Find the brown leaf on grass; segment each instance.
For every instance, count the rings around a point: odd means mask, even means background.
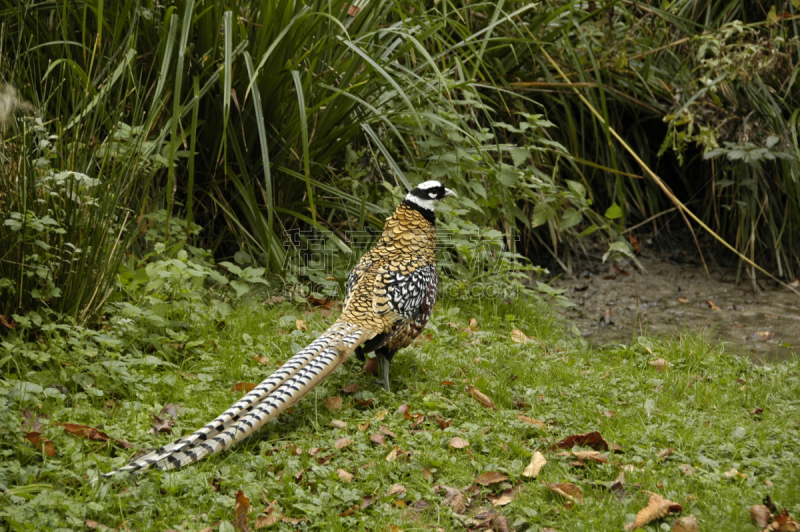
[[[42,419],[49,419],[49,416],[45,414],[39,415],[34,411],[30,409],[23,409],[22,414],[23,419],[22,426],[22,432],[41,432],[42,428]]]
[[[235,504],[232,523],[234,528],[237,532],[249,532],[249,527],[247,523],[247,517],[250,506],[250,500],[246,497],[240,488],[235,495]]]
[[[550,490],[572,502],[579,502],[583,500],[583,495],[580,489],[575,485],[571,483],[560,483],[552,484],[545,482],[543,482]]]
[[[248,392],[254,389],[257,385],[257,384],[245,382],[239,382],[234,385],[231,390],[233,392]]]
[[[283,516],[281,519],[282,522],[285,523],[295,526],[302,522],[304,522],[308,520],[305,518],[294,518],[286,516]]]
[[[488,497],[494,507],[504,506],[514,501],[518,495],[524,492],[525,487],[523,484],[512,488],[505,489],[501,494],[497,495],[490,494]]]
[[[570,449],[575,446],[587,446],[596,450],[600,450],[618,452],[623,452],[623,447],[606,441],[598,430],[592,432],[572,435],[556,443],[553,448]]]
[[[397,438],[396,434],[387,427],[387,426],[384,425],[379,428],[380,432],[384,434],[393,438]]]
[[[526,466],[523,472],[523,476],[530,478],[536,478],[536,477],[547,462],[541,452],[535,451],[528,466]]]
[[[683,304],[689,304],[690,302],[690,300],[686,298],[680,297],[682,298],[677,298],[677,301]]]
[[[681,464],[680,467],[681,470],[684,475],[690,475],[694,473],[694,469],[688,464]]]
[[[469,441],[463,438],[457,437],[453,437],[449,442],[449,446],[456,449],[462,449],[467,447],[470,445]]]
[[[673,501],[666,499],[656,493],[648,492],[651,495],[646,507],[638,512],[634,523],[630,523],[623,528],[626,530],[633,530],[643,527],[655,520],[663,518],[672,513],[680,513],[682,509],[681,505]]]
[[[295,324],[297,330],[305,331],[309,330],[305,321],[300,319],[297,319]]]
[[[370,437],[370,441],[378,445],[383,445],[385,440],[385,435],[380,433],[375,433],[377,434],[372,434]]]
[[[374,497],[370,495],[362,497],[361,505],[360,506],[360,510],[364,510],[372,505],[374,501]]]
[[[480,391],[479,389],[472,385],[468,385],[466,392],[485,407],[497,410],[497,408],[489,397]]]
[[[711,310],[716,311],[721,311],[722,309],[712,301],[710,300],[705,300],[705,303]]]
[[[85,527],[92,530],[113,530],[112,528],[105,525],[94,520],[86,519],[84,523]]]
[[[773,331],[766,330],[762,331],[756,331],[747,337],[748,340],[756,341],[761,342],[766,342],[773,338],[775,334]]]
[[[362,424],[357,424],[356,426],[359,431],[362,432],[366,431],[369,427],[370,426],[370,422],[368,420],[366,423]]]
[[[475,330],[477,328],[478,324],[478,320],[475,318],[471,318],[468,323],[468,325],[471,329]]]
[[[669,448],[663,450],[659,452],[658,457],[660,461],[665,461],[667,457],[671,455],[674,451],[674,448]]]
[[[501,482],[509,480],[509,476],[503,473],[499,472],[487,472],[480,475],[476,478],[474,482],[484,486],[488,486],[492,484]]]
[[[608,459],[606,455],[603,454],[598,451],[579,451],[570,453],[582,462],[591,461],[601,463],[608,463]]]
[[[129,449],[133,448],[133,445],[127,442],[120,440],[114,440],[104,433],[95,428],[83,425],[67,423],[54,423],[55,426],[62,426],[65,431],[76,436],[88,439],[92,441],[105,442],[109,442],[110,441],[125,449]]]
[[[7,317],[4,315],[0,314],[0,325],[10,330],[16,328],[17,324],[12,318]]]
[[[178,418],[182,409],[179,405],[172,403],[168,403],[160,410],[160,415],[166,415],[176,419]]]
[[[546,423],[537,419],[528,417],[523,415],[516,415],[517,419],[524,423],[533,425],[540,429],[546,429],[547,427]]]
[[[699,523],[694,515],[689,515],[679,518],[675,523],[672,528],[672,532],[699,532]]]
[[[262,304],[268,305],[272,305],[277,304],[284,301],[285,300],[285,296],[273,296],[263,301],[262,300]]]
[[[378,371],[378,363],[376,358],[369,358],[365,363],[362,369],[362,372],[372,375],[376,375]]]
[[[355,393],[359,391],[360,390],[360,386],[356,383],[351,383],[341,388],[341,391],[345,393]]]
[[[277,501],[272,501],[263,511],[262,513],[257,516],[254,528],[259,529],[268,527],[280,521],[281,517],[276,510],[275,505]]]
[[[337,477],[344,482],[350,483],[354,479],[354,475],[343,469],[337,469]]]
[[[387,492],[385,496],[389,497],[393,495],[399,494],[401,495],[406,493],[406,489],[403,485],[399,484],[395,483],[397,484],[393,484]]]
[[[344,511],[338,514],[340,518],[341,517],[347,517],[352,515],[358,510],[359,506],[358,504],[355,504],[348,508]]]
[[[402,404],[398,407],[397,412],[399,414],[401,414],[405,416],[408,412],[410,407],[406,404]]]
[[[365,400],[357,399],[359,398],[354,398],[354,402],[356,407],[359,408],[371,408],[373,405],[373,399],[371,398]]]
[[[268,357],[264,356],[260,356],[256,354],[257,355],[253,355],[253,359],[258,363],[262,365],[267,365],[270,363],[270,359]]]
[[[431,471],[429,469],[425,468],[422,473],[423,479],[428,482],[432,482],[433,480],[433,475]]]
[[[341,437],[342,438],[338,438],[335,442],[335,448],[337,449],[341,449],[348,446],[354,442],[354,440]]]
[[[167,418],[163,419],[157,416],[151,414],[151,422],[152,426],[148,433],[153,434],[161,433],[172,434],[172,428],[175,424],[175,420],[171,418]]]
[[[534,337],[527,336],[524,332],[518,329],[513,329],[511,332],[511,338],[515,343],[519,343],[523,344],[536,342],[538,340]]]
[[[433,488],[436,492],[443,491],[445,492],[445,497],[440,504],[443,506],[449,506],[455,514],[462,514],[466,509],[467,500],[464,494],[459,490],[455,488],[443,485],[438,485]]]
[[[38,449],[45,452],[46,455],[52,457],[57,455],[53,442],[46,438],[41,436],[40,432],[28,432],[24,437],[34,445]]]
[[[769,525],[770,519],[772,515],[769,509],[764,505],[753,505],[750,510],[750,515],[752,523],[759,528],[763,529]]]
[[[452,386],[456,384],[455,382],[445,380],[440,382],[440,385],[445,386]]]
[[[751,416],[758,416],[762,414],[763,414],[764,410],[763,408],[759,407],[750,411],[749,414]]]
[[[788,514],[788,510],[784,508],[781,513],[775,516],[773,522],[762,531],[765,532],[795,532],[800,531],[800,523],[794,519]]]
[[[404,451],[395,446],[390,453],[386,456],[385,460],[389,462],[409,457],[411,453],[410,451]]]
[[[348,425],[347,422],[341,421],[343,420],[333,419],[330,423],[334,428],[341,429],[346,429]]]
[[[311,306],[316,306],[321,307],[324,309],[329,309],[334,305],[334,300],[328,296],[324,296],[321,298],[316,298],[313,294],[309,294],[307,298]]]
[[[660,372],[669,369],[669,363],[663,358],[659,358],[648,362],[648,364]]]
[[[343,399],[339,396],[332,396],[324,399],[323,401],[329,410],[338,410],[342,408]]]

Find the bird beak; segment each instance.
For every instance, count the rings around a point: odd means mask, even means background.
[[[457,197],[457,195],[454,191],[445,188],[445,197],[448,196]]]

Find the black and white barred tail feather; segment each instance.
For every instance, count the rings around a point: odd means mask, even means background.
[[[340,320],[308,346],[299,352],[270,376],[210,423],[191,434],[141,457],[128,465],[104,475],[110,476],[120,472],[145,469],[152,466],[167,470],[183,466],[225,449],[245,438],[292,405],[325,378],[354,352],[356,348],[369,338],[368,331],[361,327]]]

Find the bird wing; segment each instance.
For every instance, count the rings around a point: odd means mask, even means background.
[[[402,322],[416,318],[420,312],[428,294],[430,284],[436,282],[436,276],[435,265],[425,263],[420,260],[412,259],[386,264],[377,270],[373,288],[373,296],[372,311],[377,316],[386,316]]]

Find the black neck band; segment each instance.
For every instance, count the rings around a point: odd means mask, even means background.
[[[420,213],[423,217],[433,225],[435,225],[435,215],[433,211],[425,208],[411,201],[407,200],[403,200],[401,204],[413,209]]]

